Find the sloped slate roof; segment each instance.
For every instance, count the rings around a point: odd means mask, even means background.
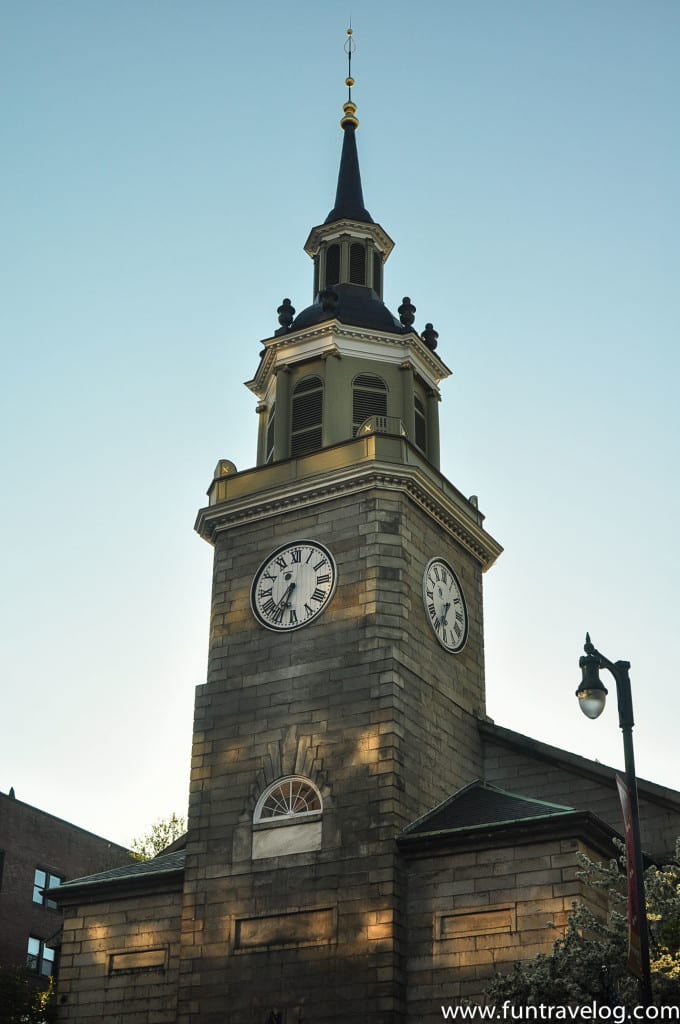
[[[53,898],[58,900],[60,895],[66,895],[71,891],[108,884],[136,882],[137,881],[159,879],[180,873],[184,868],[186,854],[184,849],[173,853],[158,856],[149,861],[140,862],[131,860],[130,863],[117,868],[67,881],[58,886],[45,891]]]
[[[578,813],[574,808],[538,800],[507,792],[487,783],[478,780],[458,791],[441,804],[404,829],[404,836],[428,835],[507,824],[515,824],[532,819],[569,816]]]

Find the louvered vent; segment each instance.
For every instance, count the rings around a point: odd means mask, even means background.
[[[314,258],[314,267],[313,290],[313,294],[315,299],[319,291],[319,255],[317,254]]]
[[[271,408],[267,422],[266,441],[265,463],[269,463],[273,461],[274,455],[275,414],[275,403]]]
[[[325,285],[327,289],[340,282],[340,248],[338,244],[334,244],[329,246],[326,252]]]
[[[373,289],[377,292],[379,296],[382,296],[382,262],[380,254],[374,250],[373,253]]]
[[[364,245],[360,243],[352,243],[350,247],[350,283],[362,285],[366,285],[366,251]]]
[[[353,380],[353,415],[352,436],[356,436],[357,430],[365,420],[372,416],[387,416],[387,387],[385,383],[380,377],[370,374],[360,374]]]
[[[297,456],[318,450],[322,445],[323,393],[323,381],[318,377],[308,377],[298,383],[293,393],[291,416],[291,456]]]
[[[425,409],[423,403],[419,397],[415,395],[415,445],[426,453],[426,443],[427,437]]]

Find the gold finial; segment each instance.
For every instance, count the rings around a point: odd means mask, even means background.
[[[340,123],[343,130],[346,126],[351,125],[356,129],[359,125],[359,120],[355,117],[357,106],[353,103],[351,90],[355,83],[351,70],[352,55],[356,49],[356,45],[353,36],[353,32],[350,19],[350,27],[346,30],[347,38],[344,45],[344,48],[348,58],[348,72],[345,83],[348,88],[348,99],[343,107],[344,115]]]

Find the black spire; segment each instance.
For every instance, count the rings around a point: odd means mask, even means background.
[[[349,117],[345,117],[341,123],[344,131],[344,135],[337,187],[334,207],[327,217],[325,223],[328,223],[345,218],[363,222],[374,223],[364,204],[355,133],[355,125],[349,122]]]
[[[348,87],[348,100],[343,109],[344,115],[340,123],[344,133],[343,143],[334,208],[327,217],[325,223],[330,223],[344,218],[362,222],[374,223],[364,204],[355,133],[359,125],[356,115],[356,105],[352,102],[351,89],[354,84],[354,80],[351,75],[351,57],[355,47],[351,26],[347,31],[348,38],[345,47],[348,57],[348,74],[345,83]]]

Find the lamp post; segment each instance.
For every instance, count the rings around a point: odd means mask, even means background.
[[[634,878],[631,879],[630,846],[627,842],[627,869],[629,885],[629,930],[634,924],[630,910],[632,897],[636,896],[639,937],[639,973],[641,985],[642,1006],[653,1006],[649,957],[649,947],[644,882],[644,872],[640,832],[639,811],[632,731],[634,724],[631,687],[629,673],[630,663],[623,661],[611,662],[593,647],[590,636],[586,633],[585,656],[580,657],[579,666],[582,671],[582,681],[576,693],[582,711],[588,718],[595,719],[603,712],[608,692],[599,678],[599,670],[604,667],[613,675],[616,682],[619,722],[623,737],[625,770],[630,810]]]

